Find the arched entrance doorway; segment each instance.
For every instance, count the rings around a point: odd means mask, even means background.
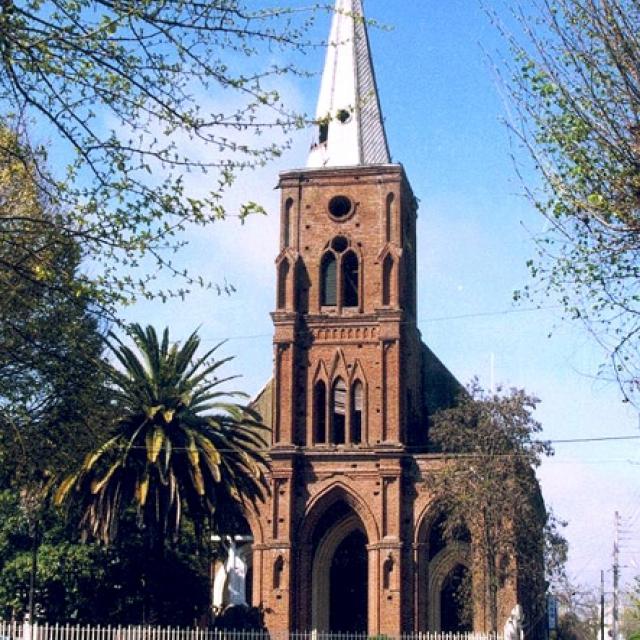
[[[440,592],[440,614],[441,618],[440,631],[447,632],[462,633],[472,630],[470,610],[470,573],[466,566],[457,563],[444,579]]]
[[[360,519],[346,503],[340,501],[331,506],[318,522],[313,540],[314,547],[312,577],[312,628],[318,631],[329,632],[367,632],[368,622],[368,542],[364,527]]]
[[[434,632],[460,633],[473,630],[473,608],[472,575],[470,570],[471,554],[471,537],[468,529],[463,523],[445,535],[447,520],[445,512],[438,512],[430,522],[426,521],[420,533],[423,544],[419,561],[418,574],[420,582],[420,605],[426,608],[426,615],[420,614],[419,623],[422,629]]]
[[[367,632],[368,561],[366,546],[366,537],[361,530],[356,529],[345,538],[335,551],[331,564],[330,575],[330,632]]]

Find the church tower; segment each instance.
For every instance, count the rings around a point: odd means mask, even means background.
[[[337,0],[317,109],[317,130],[306,168],[281,173],[280,251],[276,260],[277,288],[274,327],[274,377],[255,405],[272,427],[270,496],[256,514],[247,514],[253,536],[252,601],[263,608],[268,631],[362,632],[392,636],[411,631],[465,631],[452,585],[473,570],[468,539],[447,546],[440,533],[441,516],[426,485],[426,472],[439,462],[426,452],[428,415],[440,406],[450,403],[460,388],[456,380],[422,343],[416,323],[416,233],[417,203],[402,166],[391,162],[375,79],[361,0]]]

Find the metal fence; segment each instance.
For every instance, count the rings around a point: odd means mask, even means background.
[[[443,633],[437,632],[411,633],[393,636],[383,634],[373,635],[362,633],[286,632],[269,633],[265,631],[208,629],[150,626],[106,626],[42,624],[27,625],[20,623],[0,621],[0,640],[503,640],[501,634],[467,633]]]

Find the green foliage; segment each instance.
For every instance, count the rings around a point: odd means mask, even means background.
[[[16,135],[0,126],[0,325],[0,483],[5,475],[18,485],[23,483],[40,485],[55,473],[63,470],[90,446],[101,422],[100,416],[107,411],[100,376],[96,374],[96,363],[103,349],[101,329],[92,312],[93,302],[86,292],[78,270],[82,255],[74,239],[61,232],[53,222],[59,215],[55,207],[38,190],[34,163],[19,159],[24,150]],[[22,237],[26,242],[16,242],[16,236]]]
[[[168,257],[185,242],[179,234],[191,225],[207,225],[226,216],[222,194],[233,182],[238,171],[260,165],[280,155],[289,142],[276,143],[259,136],[266,131],[284,134],[304,125],[304,118],[287,107],[276,88],[283,76],[299,73],[290,59],[310,46],[306,35],[314,16],[313,9],[291,9],[265,4],[261,9],[241,0],[167,2],[159,0],[20,0],[4,0],[0,6],[0,113],[4,122],[18,130],[23,124],[46,132],[47,139],[41,142],[24,137],[25,147],[17,150],[16,161],[35,164],[38,190],[58,208],[61,215],[48,221],[54,232],[74,239],[93,267],[84,284],[102,306],[110,309],[141,296],[184,295],[186,287],[199,283]],[[157,266],[186,279],[183,288],[159,291],[152,287]],[[190,191],[184,181],[187,174],[202,175],[210,190]],[[12,243],[28,247],[28,236],[12,229]],[[237,214],[241,217],[263,209],[250,201]],[[286,54],[287,64],[277,64],[280,54]],[[57,172],[47,170],[54,158]]]
[[[548,510],[547,517],[543,533],[544,537],[544,557],[545,575],[548,587],[551,592],[555,591],[557,586],[565,583],[567,579],[566,570],[566,564],[568,560],[569,547],[566,539],[562,533],[562,529],[569,523],[558,518],[552,510]]]
[[[454,541],[466,527],[471,535],[474,552],[480,560],[484,599],[488,606],[489,618],[486,622],[491,630],[498,630],[498,592],[517,567],[521,588],[528,591],[527,603],[532,609],[525,614],[532,620],[537,619],[543,605],[541,598],[546,590],[543,581],[543,527],[546,515],[534,469],[539,465],[543,456],[551,453],[549,445],[535,438],[542,428],[532,415],[538,400],[515,388],[508,393],[487,393],[474,381],[453,407],[435,413],[429,439],[443,457],[442,467],[429,475],[428,483],[446,515],[443,527],[444,536]],[[537,608],[536,615],[530,615]]]
[[[145,621],[145,607],[151,593],[161,604],[160,612],[165,612],[158,621],[169,624],[190,625],[208,609],[208,556],[199,548],[191,526],[183,526],[180,545],[171,547],[160,562],[149,559],[145,538],[136,525],[134,514],[127,514],[122,524],[123,534],[117,542],[107,548],[95,543],[83,544],[78,541],[74,523],[65,521],[54,510],[44,509],[41,518],[41,533],[37,559],[35,618],[51,623],[110,624],[139,624]],[[28,518],[14,492],[0,490],[0,619],[21,619],[27,610],[31,557],[31,536]]]
[[[635,0],[541,0],[532,14],[530,5],[515,10],[525,35],[521,38],[508,34],[514,62],[507,72],[513,77],[509,87],[518,116],[511,129],[530,152],[543,183],[543,190],[529,189],[529,195],[548,222],[546,230],[537,237],[539,258],[528,263],[536,285],[515,295],[558,297],[568,317],[582,321],[606,351],[609,363],[600,373],[616,378],[628,400],[640,391],[640,354],[637,349],[640,326],[640,83],[636,65],[640,55],[640,8]]]
[[[629,591],[625,594],[624,605],[622,609],[621,630],[624,637],[630,640],[640,637],[640,576],[637,575]]]
[[[77,500],[83,513],[82,524],[87,533],[108,543],[116,537],[118,524],[129,507],[135,505],[141,524],[148,528],[155,545],[163,547],[167,538],[178,534],[184,508],[197,524],[203,526],[212,516],[223,527],[225,518],[233,517],[241,506],[248,506],[266,491],[265,428],[251,409],[234,401],[241,393],[223,390],[226,380],[213,376],[229,359],[211,360],[216,347],[196,357],[200,340],[195,332],[181,346],[170,342],[167,328],[159,341],[154,328],[133,325],[130,329],[138,354],[112,335],[111,349],[120,366],[105,365],[105,374],[111,386],[112,399],[117,415],[116,424],[108,439],[86,457],[80,468],[60,483],[55,500],[60,503],[71,498]]]

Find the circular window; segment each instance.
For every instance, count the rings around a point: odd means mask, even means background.
[[[348,216],[352,212],[353,206],[351,200],[347,197],[339,194],[331,199],[328,206],[329,212],[335,219],[342,219]]]
[[[339,122],[343,124],[347,123],[351,118],[351,112],[345,109],[342,109],[337,112],[336,117]]]
[[[338,236],[332,240],[331,245],[332,249],[338,253],[344,252],[348,247],[349,243],[346,237]]]

